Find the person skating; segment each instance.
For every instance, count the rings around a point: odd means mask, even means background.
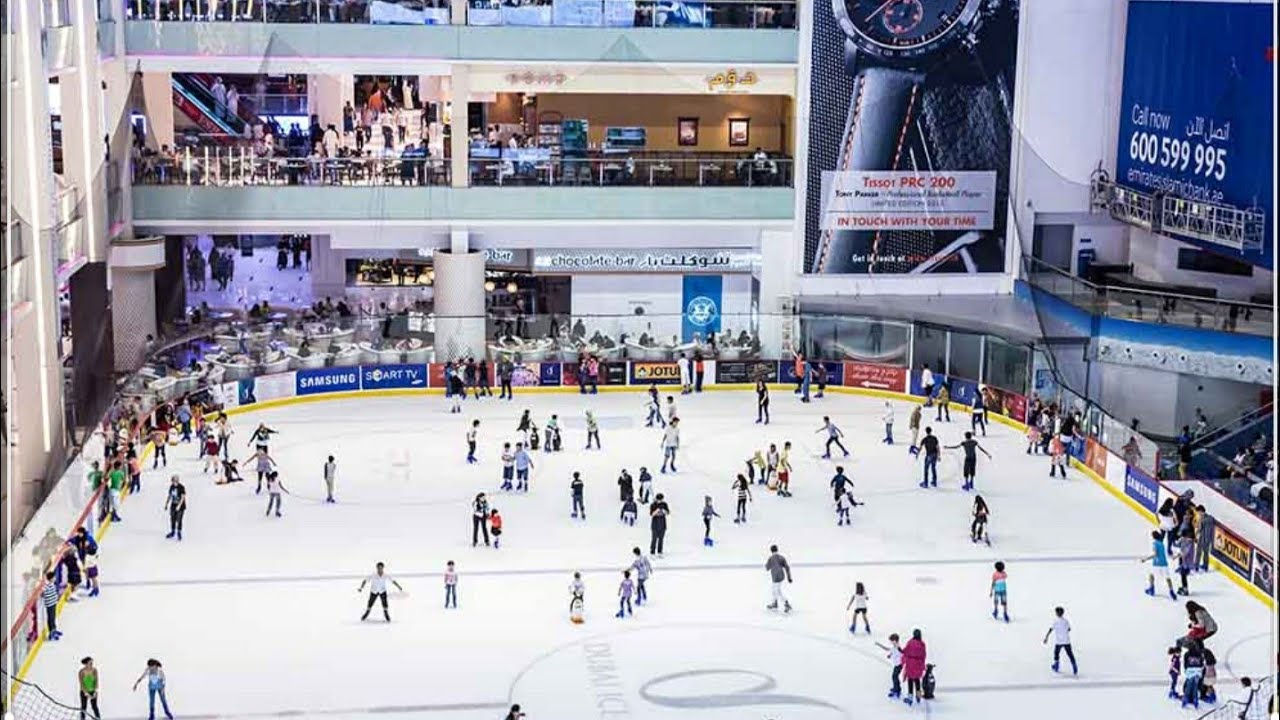
[[[387,584],[389,583],[395,586],[398,591],[404,592],[402,586],[393,578],[385,573],[385,564],[379,561],[375,567],[375,573],[364,579],[357,590],[362,593],[367,585],[369,588],[369,592],[366,609],[361,617],[361,621],[367,620],[375,602],[380,601],[386,623],[391,621],[387,593]]]
[[[276,517],[282,517],[282,495],[285,490],[282,482],[279,478],[279,473],[273,470],[267,474],[266,481],[266,486],[268,494],[268,503],[266,513],[267,517],[271,515],[273,508]]]
[[[260,423],[254,431],[251,436],[249,444],[255,446],[255,448],[264,452],[268,452],[268,445],[271,436],[279,432],[268,427],[264,423]]]
[[[500,488],[503,491],[511,491],[513,488],[514,472],[514,454],[511,449],[511,444],[504,441],[501,455],[502,471],[502,482]]]
[[[668,471],[668,466],[673,473],[677,472],[676,463],[677,451],[679,447],[679,422],[678,418],[672,417],[664,431],[663,439],[661,443],[664,455],[663,460],[663,464],[660,472],[664,474]]]
[[[1065,609],[1060,606],[1054,609],[1055,619],[1046,634],[1042,644],[1047,644],[1051,635],[1054,640],[1053,662],[1051,667],[1054,673],[1059,672],[1060,664],[1060,654],[1065,653],[1072,666],[1072,675],[1078,674],[1078,666],[1073,652],[1070,635],[1071,631],[1071,625],[1065,617]]]
[[[950,398],[950,392],[947,384],[942,384],[938,391],[936,398],[936,408],[937,410],[935,420],[937,422],[951,422],[949,410]]]
[[[779,454],[775,443],[770,443],[765,458],[765,473],[764,482],[768,487],[776,489],[776,481],[771,484],[771,480],[776,477],[779,459]]]
[[[789,482],[791,474],[791,466],[790,459],[791,443],[788,441],[784,443],[783,450],[778,459],[778,471],[777,495],[781,497],[791,497],[791,493],[789,489]]]
[[[146,668],[133,685],[133,691],[137,690],[138,686],[143,680],[147,681],[149,708],[149,720],[155,720],[155,704],[158,696],[165,715],[169,720],[173,720],[174,717],[167,703],[166,688],[166,677],[161,663],[155,659],[147,659]]]
[[[264,481],[277,465],[275,460],[271,457],[264,446],[259,446],[249,458],[246,458],[246,462],[250,461],[254,462],[257,475],[257,485],[255,490],[255,494],[260,494],[262,487]]]
[[[493,538],[493,548],[497,550],[500,546],[500,539],[503,532],[503,520],[498,510],[494,507],[489,514],[489,528]]]
[[[757,411],[757,424],[769,424],[769,391],[767,385],[763,379],[758,379],[756,383]]]
[[[667,518],[670,513],[670,508],[664,497],[664,493],[658,493],[649,508],[651,523],[651,532],[650,555],[663,557],[665,536],[667,529]]]
[[[837,466],[835,474],[829,484],[833,492],[833,502],[838,501],[841,496],[845,493],[846,488],[852,488],[852,481],[845,475],[843,466]]]
[[[445,590],[445,596],[444,607],[447,609],[451,607],[457,610],[457,591],[458,577],[454,560],[448,560],[443,578]]]
[[[638,499],[641,504],[648,504],[652,496],[653,478],[645,466],[639,468],[638,483]]]
[[[185,487],[181,482],[179,476],[175,474],[171,478],[171,483],[167,493],[164,508],[169,514],[170,530],[165,539],[175,539],[182,541],[183,521],[187,507],[187,495]]]
[[[1144,592],[1150,596],[1155,596],[1155,584],[1157,579],[1163,579],[1167,587],[1168,593],[1171,600],[1176,600],[1177,596],[1169,572],[1169,563],[1166,545],[1161,532],[1157,530],[1151,533],[1152,541],[1152,554],[1143,558],[1141,562],[1151,562],[1151,569],[1148,576],[1148,586]]]
[[[634,573],[636,584],[636,605],[644,605],[648,598],[646,583],[653,573],[653,569],[650,560],[644,556],[639,547],[635,547],[632,552],[633,558],[630,568]]]
[[[1010,622],[1008,611],[1007,575],[1003,561],[997,561],[994,565],[989,594],[993,603],[992,618],[997,619],[1001,609],[1003,612],[1003,619],[1006,623]]]
[[[512,384],[512,380],[514,372],[514,365],[512,361],[508,359],[503,359],[499,363],[497,372],[500,384],[500,394],[499,399],[513,400]]]
[[[561,435],[557,414],[552,414],[545,427],[544,452],[549,453],[560,449]]]
[[[946,449],[962,449],[964,453],[963,468],[963,480],[962,490],[973,490],[976,480],[976,469],[977,457],[976,452],[980,451],[990,459],[991,455],[973,438],[973,432],[968,431],[964,432],[964,440],[955,446],[946,446]]]
[[[81,659],[81,668],[78,673],[77,680],[80,702],[80,720],[85,720],[87,709],[92,708],[92,717],[96,720],[103,718],[98,704],[99,684],[99,674],[92,657],[87,656]]]
[[[691,371],[689,360],[684,353],[680,353],[677,359],[677,364],[680,378],[681,392],[683,396],[692,392]]]
[[[634,498],[634,485],[633,478],[624,467],[620,472],[617,482],[619,489],[619,500],[624,503],[629,499]]]
[[[487,499],[484,493],[480,493],[475,496],[472,506],[472,520],[473,534],[472,547],[476,546],[482,533],[485,546],[490,546],[490,540],[488,524],[489,512],[489,507]]]
[[[937,487],[937,466],[940,454],[940,444],[937,437],[933,435],[931,427],[925,427],[925,435],[921,441],[921,446],[924,451],[924,475],[919,487],[926,488],[931,485]],[[929,482],[932,474],[932,483]]]
[[[524,448],[524,444],[517,442],[513,459],[516,477],[516,491],[527,492],[529,488],[529,476],[530,470],[534,465],[532,458]]]
[[[336,482],[336,475],[337,469],[335,459],[333,455],[329,455],[326,462],[323,467],[322,472],[326,490],[326,503],[335,503],[334,491]]]
[[[986,532],[986,527],[990,514],[990,510],[985,500],[981,495],[976,495],[972,508],[971,537],[971,542],[975,543],[983,539],[989,547],[990,540]]]
[[[885,645],[877,642],[876,645],[885,651],[891,666],[891,687],[887,697],[893,699],[901,697],[902,660],[903,656],[899,635],[894,633],[888,637],[889,645]]]
[[[62,632],[57,629],[57,607],[60,596],[56,581],[55,572],[49,571],[44,574],[44,583],[40,593],[41,603],[45,609],[46,623],[46,638],[50,641],[56,641],[62,638]]]
[[[736,502],[736,512],[734,522],[736,524],[746,523],[747,519],[747,505],[752,499],[750,487],[750,483],[744,475],[738,474],[735,480],[731,486],[735,492]]]
[[[638,515],[638,507],[633,497],[628,497],[622,500],[620,515],[620,521],[629,526],[634,526]]]
[[[921,424],[922,409],[922,405],[915,405],[909,417],[909,429],[912,434],[912,438],[909,451],[912,455],[918,455],[919,451],[918,441]]]
[[[971,432],[976,433],[979,426],[982,428],[982,435],[986,437],[987,421],[986,414],[985,399],[980,386],[975,393],[971,408]]]
[[[746,462],[748,480],[757,484],[767,484],[767,462],[763,454],[760,450],[756,450],[752,456]]]
[[[823,426],[816,431],[816,433],[827,432],[827,437],[823,459],[830,459],[831,455],[831,447],[834,443],[843,453],[844,457],[848,457],[850,453],[843,445],[840,439],[844,433],[832,422],[828,416],[823,416]]]
[[[837,517],[837,526],[851,525],[850,513],[852,508],[863,505],[854,498],[851,488],[844,492],[836,498],[835,504]]]
[[[1183,596],[1189,595],[1188,578],[1189,574],[1195,569],[1195,542],[1192,528],[1185,528],[1175,542],[1175,551],[1177,558],[1177,571],[1180,578],[1180,586],[1176,593]]]
[[[512,704],[507,714],[504,718],[504,720],[522,720],[527,716],[521,709],[521,704]]]
[[[476,452],[478,436],[478,431],[481,421],[477,419],[472,421],[471,426],[468,430],[466,436],[466,441],[468,448],[466,459],[467,464],[473,464],[477,463]]]
[[[1181,668],[1182,650],[1178,647],[1172,647],[1167,650],[1169,658],[1168,674],[1170,678],[1170,685],[1168,690],[1167,697],[1171,699],[1180,699],[1179,686],[1179,681],[1181,674]]]
[[[585,485],[578,471],[572,472],[572,479],[570,484],[572,504],[571,517],[577,520],[580,516],[585,521],[584,489]]]
[[[619,586],[619,610],[616,614],[617,619],[632,615],[632,597],[634,589],[634,584],[631,578],[630,570],[623,570],[623,578]]]
[[[586,449],[591,449],[593,439],[597,450],[601,449],[598,422],[594,414],[590,409],[585,412],[587,434]]]
[[[914,629],[911,637],[902,649],[903,673],[907,681],[907,693],[902,699],[905,704],[910,705],[921,700],[922,682],[927,666],[927,647],[922,638],[922,632],[918,629]]]
[[[704,546],[709,547],[713,546],[714,542],[711,536],[712,517],[720,517],[713,507],[712,497],[708,495],[704,497],[704,506],[702,510],[702,516],[704,527]]]
[[[584,620],[585,590],[585,585],[581,577],[580,572],[574,571],[571,584],[569,587],[571,595],[569,607],[571,621],[576,624],[581,624]]]
[[[881,415],[885,430],[885,436],[882,442],[890,445],[894,444],[893,432],[894,416],[894,411],[891,401],[885,400]]]
[[[1181,707],[1185,708],[1189,706],[1199,709],[1200,689],[1205,670],[1205,658],[1203,644],[1196,639],[1187,644],[1183,659],[1183,687]]]
[[[652,427],[656,424],[664,428],[666,427],[666,422],[662,417],[660,405],[655,394],[651,393],[648,400],[646,402],[647,418],[645,423],[645,427]]]
[[[784,580],[789,584],[793,581],[790,567],[785,557],[779,553],[777,545],[770,545],[770,553],[765,566],[770,575],[771,584],[772,600],[767,609],[776,610],[781,602],[784,612],[788,613],[793,609],[790,603],[783,593],[782,584]]]
[[[855,582],[855,590],[846,607],[846,611],[853,610],[851,624],[849,628],[850,633],[856,633],[857,621],[860,615],[862,617],[865,629],[869,635],[871,631],[869,626],[868,613],[868,602],[869,598],[864,585],[862,582]],[[893,640],[895,636],[890,638]]]

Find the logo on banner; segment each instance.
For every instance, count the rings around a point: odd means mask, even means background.
[[[1125,491],[1126,495],[1137,502],[1153,514],[1157,511],[1159,491],[1157,482],[1129,466],[1126,470],[1125,485]]]
[[[679,366],[673,362],[633,362],[631,366],[632,382],[641,383],[676,384],[680,381]]]
[[[1251,563],[1253,555],[1252,547],[1241,539],[1225,529],[1222,525],[1216,525],[1213,540],[1213,549],[1215,554],[1226,564],[1243,577],[1251,578]]]
[[[713,323],[718,316],[718,310],[717,303],[709,297],[699,296],[691,299],[686,308],[686,314],[691,324],[700,327],[705,327]]]
[[[854,387],[902,392],[906,389],[907,368],[886,365],[852,361],[845,361],[843,365],[844,379],[844,385]]]
[[[357,368],[328,368],[322,369],[301,370],[297,372],[297,394],[301,395],[360,390],[360,374]]]
[[[391,365],[388,366],[362,367],[362,388],[367,389],[426,387],[427,383],[427,369],[425,365]]]

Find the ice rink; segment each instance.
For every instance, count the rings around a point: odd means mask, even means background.
[[[938,490],[918,488],[920,465],[907,454],[909,402],[895,402],[897,446],[881,445],[883,400],[835,394],[804,406],[786,390],[773,392],[773,423],[756,426],[753,393],[713,392],[677,399],[683,432],[678,475],[661,475],[660,430],[644,427],[644,397],[637,393],[519,395],[514,402],[469,401],[453,416],[440,396],[330,400],[235,415],[232,445],[244,459],[258,421],[280,430],[270,446],[287,489],[283,518],[265,517],[266,495],[254,495],[254,482],[219,487],[201,472],[194,444],[170,449],[169,471],[182,474],[190,497],[184,542],[166,541],[165,470],[146,471],[141,495],[129,499],[101,545],[102,595],[67,606],[59,622],[66,636],[43,646],[28,677],[60,698],[74,698],[80,657],[92,654],[101,670],[101,706],[106,718],[146,717],[146,692],[129,690],[149,656],[163,661],[177,717],[361,717],[498,720],[517,701],[533,720],[680,718],[715,720],[931,717],[1058,720],[1195,717],[1165,697],[1168,646],[1186,629],[1183,602],[1143,595],[1150,528],[1140,516],[1074,470],[1066,481],[1048,478],[1048,459],[1025,454],[1022,435],[996,423],[982,442],[995,460],[979,459],[978,490],[992,506],[991,548],[968,541],[971,494],[959,490],[959,450],[944,455]],[[1217,574],[1192,576],[1192,598],[1209,608],[1222,628],[1209,644],[1219,659],[1220,697],[1233,697],[1238,676],[1267,673],[1271,616],[1263,605]],[[649,602],[626,620],[615,619],[617,587],[635,545],[647,550],[649,533],[644,509],[634,529],[620,524],[617,475],[647,465],[672,508],[665,557],[655,560]],[[528,495],[498,493],[501,442],[515,441],[517,418],[528,407],[540,427],[555,412],[566,429],[564,452],[538,455]],[[890,666],[874,642],[921,628],[938,684],[938,698],[914,709],[886,698]],[[783,499],[756,485],[747,525],[734,525],[731,481],[754,450],[793,442],[793,497]],[[843,428],[853,457],[841,460],[864,507],[854,508],[852,526],[836,527],[828,484],[837,461],[821,460],[823,413]],[[391,596],[392,623],[359,620],[367,597],[356,590],[379,560],[406,590]],[[1042,644],[1055,605],[1065,605],[1081,670],[1077,677],[1050,671],[1051,647]],[[484,490],[505,518],[502,548],[471,547],[470,500]],[[790,615],[768,611],[769,579],[763,565],[773,542],[794,567]],[[1012,623],[992,620],[987,589],[995,560],[1007,562]],[[868,588],[873,635],[850,634],[846,604],[858,580]],[[576,569],[586,580],[586,623],[568,622],[569,584]],[[570,520],[569,478],[576,469],[586,478],[587,520]],[[442,574],[449,559],[458,563],[459,610],[444,610]],[[329,453],[339,461],[337,504],[325,505],[321,466]],[[706,494],[716,501],[715,547],[703,547],[700,511]],[[585,408],[600,419],[603,451],[583,451]],[[466,427],[481,419],[479,464],[464,464]],[[934,422],[945,444],[958,442],[969,418],[956,412],[951,423]]]

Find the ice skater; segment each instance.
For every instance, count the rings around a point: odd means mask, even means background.
[[[155,720],[155,705],[157,697],[159,697],[163,711],[168,720],[173,720],[174,717],[167,703],[166,691],[166,677],[160,662],[155,659],[148,659],[144,671],[135,682],[132,688],[135,692],[143,680],[147,681],[149,708],[149,720]]]
[[[624,467],[620,472],[617,482],[619,489],[619,497],[620,501],[624,502],[634,497],[634,483],[632,477]]]
[[[500,539],[503,532],[503,520],[498,510],[494,507],[489,514],[489,528],[493,538],[493,548],[497,550],[500,546]]]
[[[769,414],[769,391],[766,382],[762,379],[758,379],[756,383],[757,409],[757,424],[769,424],[770,419]]]
[[[1151,532],[1152,542],[1152,554],[1141,559],[1142,563],[1151,562],[1151,567],[1148,577],[1148,586],[1144,592],[1148,595],[1154,597],[1156,580],[1163,579],[1171,600],[1178,600],[1169,572],[1169,563],[1166,545],[1161,532],[1156,530]]]
[[[1057,435],[1053,435],[1049,441],[1050,457],[1050,476],[1051,478],[1060,473],[1062,478],[1066,478],[1067,455],[1066,450],[1066,445]]]
[[[363,592],[367,586],[369,591],[366,609],[361,617],[361,621],[367,620],[375,602],[380,601],[386,622],[391,622],[387,592],[387,583],[394,585],[399,592],[404,593],[403,587],[393,578],[385,573],[385,564],[379,561],[375,567],[375,573],[364,579],[360,585],[357,592]]]
[[[850,453],[844,446],[840,439],[844,433],[832,422],[828,416],[823,416],[823,426],[814,433],[827,432],[827,437],[823,459],[830,459],[831,455],[831,447],[834,443],[843,453],[844,457],[848,457]]]
[[[641,504],[648,504],[652,498],[653,479],[646,466],[642,466],[639,470],[638,481],[638,499]]]
[[[451,607],[457,610],[457,591],[458,577],[454,560],[448,560],[443,578],[445,591],[445,596],[444,607],[447,609]]]
[[[561,430],[559,426],[558,415],[553,413],[545,427],[545,433],[544,452],[548,453],[559,450],[561,445]]]
[[[636,605],[644,605],[648,599],[646,583],[653,573],[653,569],[650,560],[644,556],[639,547],[634,547],[632,553],[634,558],[630,567],[634,572],[636,581]]]
[[[1003,561],[997,561],[994,565],[994,571],[992,575],[989,594],[993,602],[992,618],[997,619],[1001,610],[1003,610],[1003,619],[1006,623],[1010,622],[1008,612],[1007,575]]]
[[[219,443],[214,433],[210,430],[205,430],[202,442],[202,449],[203,471],[206,474],[212,470],[216,474],[220,466],[219,449]]]
[[[531,413],[529,409],[524,409],[518,422],[517,433],[522,434],[526,443],[528,442],[528,436],[530,431],[533,426],[533,421],[531,417]]]
[[[981,495],[976,495],[974,501],[972,508],[972,520],[970,530],[971,538],[971,542],[976,543],[984,540],[989,547],[991,543],[986,528],[990,514],[989,506]]]
[[[711,547],[715,544],[711,535],[712,517],[720,517],[713,506],[712,496],[704,496],[704,506],[702,510],[702,518],[704,526],[704,546]]]
[[[836,498],[835,506],[837,517],[837,526],[851,525],[850,512],[853,508],[864,504],[855,500],[851,489],[844,492]]]
[[[1170,699],[1180,699],[1180,694],[1178,690],[1179,680],[1181,673],[1181,663],[1182,651],[1180,647],[1169,647],[1167,651],[1169,658],[1168,674],[1170,678],[1170,685],[1166,696]]]
[[[835,474],[829,484],[833,492],[833,502],[838,502],[841,496],[846,492],[846,488],[852,488],[852,481],[845,475],[843,466],[837,466]]]
[[[772,482],[776,476],[779,459],[779,454],[775,443],[770,443],[765,459],[766,464],[765,469],[765,484],[769,487],[776,488],[776,482]]]
[[[638,507],[633,497],[627,497],[622,500],[620,515],[620,521],[629,526],[634,526],[638,515]]]
[[[924,470],[923,479],[919,486],[923,488],[930,488],[930,475],[932,475],[932,486],[937,487],[937,466],[940,455],[940,444],[937,437],[933,435],[931,427],[925,427],[925,435],[921,441],[921,446],[924,452],[923,466]]]
[[[323,466],[322,473],[326,491],[325,503],[335,503],[334,491],[336,482],[336,473],[337,469],[335,459],[333,455],[329,455],[326,462]]]
[[[480,420],[477,419],[472,421],[471,425],[466,434],[466,441],[468,449],[466,460],[467,464],[473,464],[477,463],[476,453],[478,434],[478,430],[480,426]]]
[[[183,521],[187,507],[187,495],[185,487],[181,482],[179,476],[175,474],[171,478],[171,483],[167,493],[164,508],[169,512],[170,530],[165,539],[175,539],[182,541]]]
[[[889,445],[894,444],[893,431],[894,417],[895,413],[891,402],[886,400],[883,407],[882,416],[885,432],[885,436],[882,442]]]
[[[574,571],[573,578],[569,587],[571,596],[569,607],[571,623],[580,624],[584,621],[585,589],[585,585],[582,580],[580,572]]]
[[[984,438],[987,433],[987,420],[984,395],[980,386],[975,393],[971,408],[971,432],[976,433],[979,427],[981,427]]]
[[[653,427],[655,424],[665,428],[667,423],[662,417],[660,405],[656,395],[656,390],[652,389],[646,404],[647,416],[645,427]]]
[[[516,478],[516,491],[527,492],[529,488],[529,476],[530,470],[534,465],[532,458],[524,448],[523,444],[518,442],[514,453],[513,460]]]
[[[472,525],[473,533],[472,546],[476,547],[482,534],[485,546],[490,546],[490,539],[488,523],[489,513],[488,501],[483,491],[475,496],[472,506]]]
[[[909,417],[909,428],[912,436],[911,443],[909,447],[909,453],[913,455],[918,455],[919,449],[918,443],[921,424],[922,409],[922,405],[915,405]]]
[[[85,656],[81,661],[82,666],[77,677],[80,702],[80,716],[82,720],[86,717],[86,710],[91,707],[95,719],[103,718],[98,705],[99,683],[99,674],[92,657]]]
[[[857,621],[860,615],[862,617],[865,629],[869,635],[871,631],[869,626],[868,613],[868,602],[869,598],[864,585],[862,582],[855,582],[855,590],[846,607],[846,611],[853,610],[852,620],[849,629],[850,633],[856,633]]]
[[[1201,681],[1205,673],[1205,657],[1203,644],[1198,640],[1193,640],[1187,644],[1182,662],[1183,670],[1183,687],[1181,707],[1185,708],[1189,706],[1199,709]],[[1239,717],[1245,717],[1245,713],[1240,713]]]
[[[263,482],[274,469],[277,465],[276,461],[270,456],[265,446],[259,446],[249,458],[246,458],[246,462],[250,461],[254,462],[257,475],[257,486],[254,493],[259,495],[262,489]]]
[[[46,638],[50,641],[56,641],[62,638],[63,633],[57,629],[56,619],[58,602],[61,594],[58,589],[54,573],[51,569],[44,574],[44,581],[40,595],[41,603],[45,610],[46,622]]]
[[[962,490],[970,490],[974,489],[976,478],[976,468],[977,458],[976,451],[981,451],[989,460],[992,456],[974,439],[971,431],[965,431],[963,440],[958,445],[946,446],[946,449],[962,449],[964,454],[963,465],[963,479]]]
[[[1054,640],[1053,662],[1051,667],[1054,673],[1059,672],[1060,664],[1060,654],[1065,653],[1072,666],[1072,675],[1078,674],[1078,666],[1073,652],[1070,635],[1071,631],[1071,625],[1065,617],[1065,609],[1060,606],[1054,609],[1055,618],[1044,638],[1042,644],[1047,644],[1051,635]]]
[[[585,411],[587,435],[587,440],[585,449],[591,449],[593,439],[597,450],[601,449],[598,421],[591,410]]]
[[[502,482],[500,488],[503,491],[511,491],[513,488],[514,472],[514,454],[511,449],[511,444],[504,441],[501,454],[502,474]]]
[[[781,602],[784,612],[788,613],[793,609],[790,603],[783,593],[782,584],[784,580],[788,583],[792,582],[791,570],[786,558],[779,553],[777,545],[770,545],[770,552],[765,568],[770,573],[772,600],[766,607],[771,610],[777,610]]]
[[[750,481],[759,484],[767,484],[766,461],[763,454],[760,450],[756,450],[752,456],[746,461],[747,471],[747,476]],[[757,480],[757,474],[759,479]]]
[[[877,642],[876,645],[885,651],[891,666],[891,687],[887,697],[893,699],[901,697],[901,683],[903,664],[903,654],[898,633],[893,633],[888,638],[890,644],[886,645]]]
[[[668,425],[677,418],[677,405],[674,396],[667,396],[666,411],[666,419]]]
[[[735,491],[736,501],[736,512],[734,522],[736,524],[742,524],[747,522],[747,505],[752,499],[750,487],[750,483],[744,475],[738,474],[734,482],[730,487]]]
[[[631,574],[630,570],[623,570],[623,578],[619,586],[619,610],[615,616],[620,619],[632,615],[632,598],[634,590],[634,584],[631,578]]]
[[[1195,548],[1194,531],[1189,527],[1185,527],[1181,532],[1178,538],[1175,542],[1174,551],[1177,558],[1177,572],[1180,578],[1180,586],[1176,592],[1180,595],[1185,596],[1189,595],[1188,578],[1189,574],[1195,569]]]
[[[680,379],[681,391],[682,396],[692,392],[692,384],[689,360],[684,353],[680,353],[677,362]]]
[[[650,554],[659,557],[663,557],[665,536],[667,529],[667,518],[670,514],[670,508],[664,497],[663,493],[658,493],[649,508],[651,523],[651,533]]]
[[[572,504],[571,517],[577,520],[580,516],[585,521],[584,488],[584,483],[580,476],[580,472],[574,471],[572,474],[572,479],[570,484]]]
[[[909,706],[922,700],[922,682],[929,668],[927,661],[927,647],[922,638],[922,632],[918,629],[913,629],[911,637],[902,649],[903,673],[907,681],[907,695],[901,699]]]
[[[260,423],[254,431],[251,436],[249,445],[253,446],[257,449],[267,453],[268,445],[271,436],[279,432],[268,427],[264,423]]]
[[[672,473],[677,472],[676,463],[677,451],[679,447],[679,422],[678,418],[672,417],[664,432],[661,444],[663,451],[663,464],[660,472],[665,474],[669,466]]]
[[[268,494],[268,503],[266,512],[266,516],[270,516],[274,508],[275,517],[282,517],[282,495],[285,490],[282,482],[279,478],[279,473],[273,470],[266,475],[266,486]]]
[[[948,387],[945,383],[940,386],[936,396],[936,413],[935,422],[951,422],[949,409],[950,401],[950,392]]]

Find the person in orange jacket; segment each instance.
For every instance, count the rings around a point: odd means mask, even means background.
[[[492,509],[490,514],[489,523],[489,528],[493,538],[493,545],[496,550],[500,546],[500,537],[502,533],[502,519],[497,509]]]

